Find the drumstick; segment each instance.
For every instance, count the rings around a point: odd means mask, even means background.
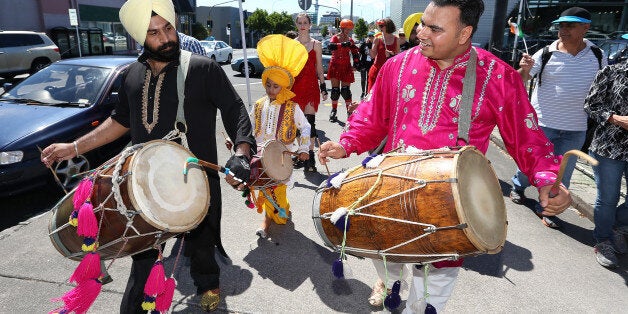
[[[227,175],[231,175],[234,179],[247,186],[247,183],[233,175],[228,168],[221,166],[205,161],[199,159],[194,157],[188,157],[185,163],[185,167],[183,173],[185,175],[187,175],[188,170],[189,166],[189,163],[196,163],[204,167],[206,167],[221,173],[223,173]]]
[[[56,182],[63,190],[65,194],[69,194],[68,193],[64,186],[61,182],[54,170],[49,166],[46,166],[52,173]],[[41,154],[43,153],[43,151],[37,144],[36,146]]]
[[[326,169],[328,176],[330,176],[330,172],[327,164],[326,162],[324,165]],[[319,151],[320,149],[321,144],[319,139],[317,136],[316,139],[319,147]]]
[[[574,156],[574,155],[583,159],[590,163],[592,166],[596,166],[598,163],[598,161],[592,157],[579,150],[571,150],[566,152],[563,156],[557,177],[550,191],[550,197],[555,197],[559,192],[559,186],[561,183],[564,172],[566,168],[569,157]]]

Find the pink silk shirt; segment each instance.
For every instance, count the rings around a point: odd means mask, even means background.
[[[454,64],[442,71],[434,61],[423,56],[418,46],[388,60],[380,71],[370,95],[363,101],[349,118],[347,131],[341,135],[340,142],[347,154],[364,152],[377,146],[387,136],[388,140],[384,152],[400,147],[414,146],[419,149],[427,150],[464,145],[464,141],[458,141],[458,120],[463,87],[462,83],[471,48],[455,59]],[[469,137],[469,144],[486,153],[491,132],[497,125],[509,153],[523,172],[530,177],[537,188],[554,183],[562,156],[554,156],[553,145],[538,126],[536,113],[530,103],[520,75],[510,66],[485,50],[476,48],[478,56],[476,71],[476,83]]]

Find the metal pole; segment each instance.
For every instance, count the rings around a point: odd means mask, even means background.
[[[513,67],[514,67],[516,61],[517,51],[518,37],[516,33],[515,35],[513,49],[512,53],[511,60]],[[518,13],[517,20],[517,24],[520,29],[522,27],[521,23],[524,5],[525,0],[520,0],[519,12]]]
[[[239,4],[239,8],[240,26],[242,42],[243,55],[245,68],[245,76],[246,80],[247,96],[248,108],[251,109],[251,97],[250,84],[249,75],[250,75],[249,71],[247,53],[245,33],[244,22],[242,3],[242,0],[238,0]]]
[[[350,5],[350,20],[353,20],[353,0],[351,0]]]

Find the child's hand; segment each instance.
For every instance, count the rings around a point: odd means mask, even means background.
[[[225,139],[225,145],[228,150],[229,150],[230,152],[233,147],[233,142],[229,139]]]
[[[309,160],[309,154],[305,152],[300,152],[298,158],[302,161]]]

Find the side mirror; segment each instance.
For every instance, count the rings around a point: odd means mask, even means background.
[[[6,92],[13,88],[14,85],[11,83],[5,83],[4,82],[3,87],[4,92]]]

